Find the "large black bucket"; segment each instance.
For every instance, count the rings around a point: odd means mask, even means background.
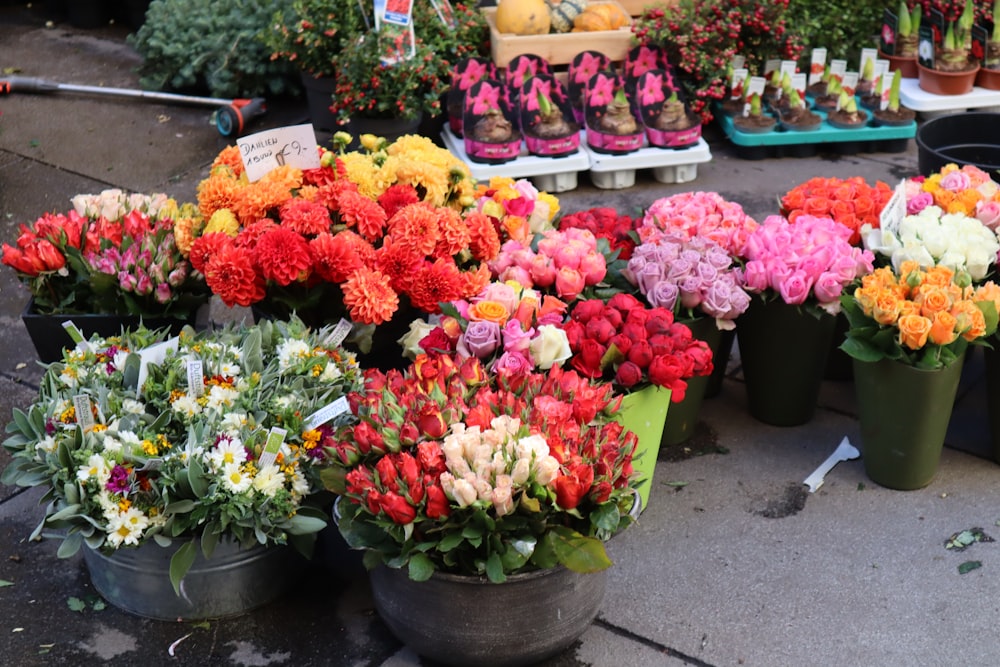
[[[916,143],[918,147],[918,167],[921,175],[928,176],[938,171],[947,164],[973,165],[993,174],[1000,172],[1000,112],[965,112],[942,116],[922,123],[916,132]]]

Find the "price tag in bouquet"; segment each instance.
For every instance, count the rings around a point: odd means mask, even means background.
[[[278,427],[272,427],[268,434],[265,446],[258,460],[258,467],[262,468],[268,465],[274,464],[284,442],[287,431]]]
[[[880,214],[880,228],[885,232],[890,233],[895,236],[898,235],[898,231],[906,212],[905,184],[901,181],[896,187],[892,196],[885,206]]]
[[[249,181],[254,182],[262,178],[277,167],[286,165],[305,170],[321,168],[320,158],[316,142],[315,131],[310,123],[267,130],[237,139],[243,164]]]
[[[67,320],[62,323],[62,326],[75,344],[77,348],[84,352],[91,352],[91,347],[77,326],[71,320]]]

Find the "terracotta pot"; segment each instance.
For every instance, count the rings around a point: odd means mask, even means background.
[[[901,76],[905,78],[917,78],[918,74],[917,61],[916,57],[902,57],[885,54],[879,51],[879,58],[887,60],[889,64],[890,71],[894,72],[898,70],[902,72]]]
[[[975,85],[990,90],[1000,90],[1000,69],[996,69],[981,67],[976,75]]]
[[[972,92],[979,69],[978,65],[971,69],[955,72],[947,72],[923,67],[918,61],[918,84],[921,89],[932,94],[943,95],[960,95]]]

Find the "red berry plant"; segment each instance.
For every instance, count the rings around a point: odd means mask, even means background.
[[[744,55],[751,73],[763,74],[763,66],[768,59],[797,60],[803,48],[799,39],[788,30],[784,16],[790,0],[720,0],[711,2],[704,0],[681,0],[671,7],[649,7],[633,22],[633,32],[641,44],[655,45],[665,49],[670,63],[675,69],[693,110],[707,123],[712,119],[711,102],[723,99],[727,87],[726,70],[734,54]]]

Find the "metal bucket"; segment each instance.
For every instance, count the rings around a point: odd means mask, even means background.
[[[196,559],[180,584],[180,595],[175,594],[169,578],[170,559],[180,544],[165,548],[151,541],[137,548],[123,548],[109,555],[87,548],[82,549],[94,588],[112,605],[135,615],[160,620],[193,620],[226,618],[240,615],[274,600],[288,589],[303,569],[300,565],[302,557],[290,546],[257,546],[242,550],[239,545],[225,540],[217,546],[211,559],[205,559],[198,545]]]

